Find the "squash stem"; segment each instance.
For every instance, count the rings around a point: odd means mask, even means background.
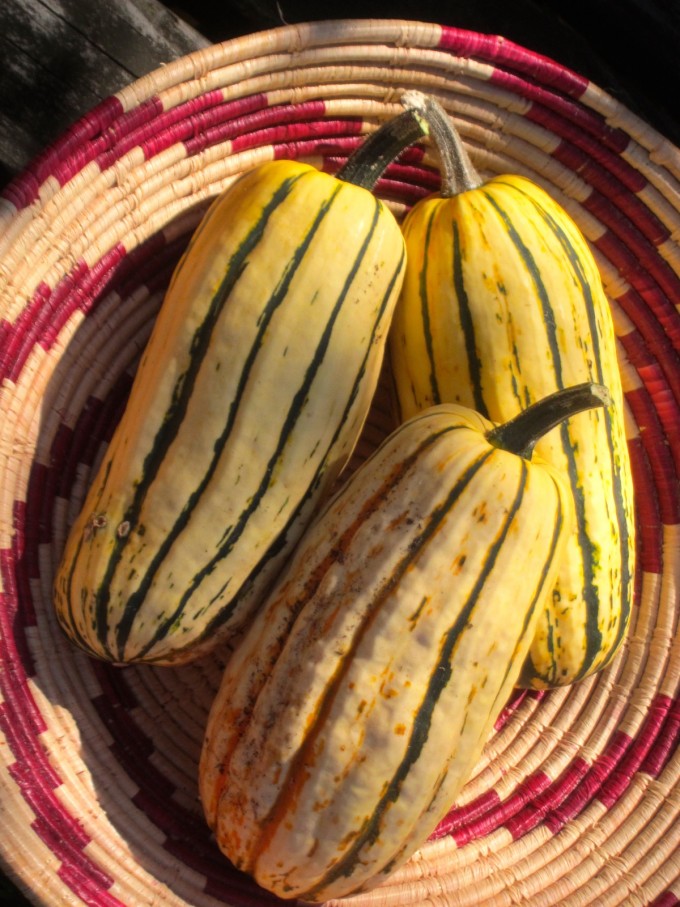
[[[337,178],[372,191],[388,166],[408,147],[428,133],[428,125],[420,111],[409,108],[403,113],[389,120],[370,135],[348,159],[336,174]]]
[[[409,110],[418,111],[426,122],[434,150],[438,158],[441,177],[440,195],[447,198],[479,187],[484,181],[477,172],[470,159],[457,129],[452,120],[442,106],[433,98],[415,90],[405,92],[401,98],[401,103]]]
[[[557,426],[566,419],[581,412],[601,406],[609,406],[612,401],[608,389],[602,385],[591,383],[583,383],[556,392],[538,401],[507,422],[497,426],[487,433],[487,440],[494,446],[530,460],[535,444],[549,431]]]

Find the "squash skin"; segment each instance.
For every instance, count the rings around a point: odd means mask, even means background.
[[[540,603],[553,583],[559,554],[572,525],[571,498],[553,469],[492,447],[483,436],[490,424],[466,408],[440,405],[400,426],[343,486],[304,534],[289,564],[228,663],[209,717],[199,770],[200,792],[206,818],[223,852],[238,867],[280,897],[319,902],[374,888],[420,847],[448,811],[471,772],[518,675],[532,639]]]
[[[56,614],[67,635],[90,655],[117,663],[176,663],[196,658],[240,632],[321,500],[350,456],[371,401],[383,359],[386,334],[403,275],[405,245],[394,216],[370,192],[298,162],[273,161],[252,169],[229,187],[210,207],[174,274],[134,382],[129,402],[68,539],[54,585]]]
[[[531,652],[518,683],[523,687],[548,688],[571,684],[607,666],[621,645],[630,621],[635,563],[635,528],[632,475],[625,433],[625,411],[612,317],[595,260],[576,224],[544,190],[522,176],[502,175],[448,198],[432,197],[415,205],[403,223],[408,255],[407,272],[392,326],[389,354],[402,418],[435,403],[450,401],[473,407],[489,418],[502,423],[534,401],[562,387],[589,380],[609,387],[613,403],[605,410],[594,410],[556,429],[538,443],[536,452],[568,474],[575,500],[577,530],[567,546],[554,591],[547,598]]]

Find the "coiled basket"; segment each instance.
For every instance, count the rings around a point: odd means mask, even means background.
[[[597,86],[554,62],[505,40],[433,24],[386,20],[350,20],[287,26],[206,48],[158,69],[101,103],[6,188],[0,209],[0,862],[36,905],[268,907],[279,902],[233,870],[211,840],[197,797],[197,765],[204,724],[222,669],[216,658],[179,668],[117,668],[88,660],[61,637],[52,611],[51,582],[68,528],[118,417],[169,276],[208,202],[241,172],[272,156],[303,158],[331,172],[377,123],[400,111],[400,93],[415,88],[435,95],[452,114],[481,173],[519,172],[544,185],[573,216],[594,248],[614,314],[627,404],[628,437],[634,465],[640,546],[634,619],[625,647],[608,670],[569,689],[519,696],[509,703],[470,783],[432,840],[382,888],[346,901],[354,907],[462,907],[466,905],[657,905],[680,905],[680,652],[678,587],[680,583],[680,151]],[[437,169],[421,144],[390,168],[377,189],[399,215],[438,183]],[[387,417],[378,399],[358,455],[380,439]]]

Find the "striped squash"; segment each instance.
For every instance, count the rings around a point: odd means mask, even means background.
[[[304,534],[288,566],[227,665],[208,721],[199,769],[200,791],[206,817],[221,849],[235,865],[279,897],[321,901],[374,887],[421,846],[448,810],[473,769],[496,718],[516,680],[534,634],[538,609],[554,579],[560,552],[573,524],[568,486],[552,467],[520,457],[528,431],[545,430],[538,414],[549,412],[546,401],[523,413],[514,436],[494,433],[491,423],[464,407],[445,404],[424,412],[398,427],[335,495]]]
[[[305,163],[281,160],[264,163],[240,177],[211,205],[174,274],[137,373],[126,410],[68,538],[54,587],[57,616],[67,635],[88,654],[116,663],[145,662],[163,664],[187,661],[228,640],[242,628],[351,453],[369,408],[384,354],[387,330],[403,277],[405,245],[393,214],[367,187],[325,174]]]
[[[532,402],[568,385],[589,380],[605,384],[611,392],[612,405],[563,425],[541,441],[538,450],[544,458],[568,474],[575,501],[577,528],[567,547],[556,585],[544,603],[534,645],[519,682],[526,687],[554,687],[574,682],[605,666],[620,646],[630,619],[635,551],[632,477],[624,426],[624,405],[612,317],[595,259],[575,223],[543,189],[522,176],[500,175],[483,182],[472,168],[453,125],[439,106],[427,99],[431,135],[439,149],[442,166],[442,194],[424,199],[413,207],[403,223],[409,261],[390,336],[390,359],[402,419],[439,402],[457,402],[472,407],[496,422],[509,419]]]

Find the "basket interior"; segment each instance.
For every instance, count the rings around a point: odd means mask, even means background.
[[[118,668],[81,656],[60,634],[51,608],[51,582],[66,534],[126,401],[137,363],[173,269],[208,202],[243,171],[270,157],[302,159],[333,173],[366,133],[400,110],[400,91],[414,87],[435,95],[454,117],[476,166],[484,174],[520,172],[546,188],[576,220],[595,252],[614,315],[627,408],[628,439],[634,468],[639,543],[635,614],[625,647],[607,670],[569,689],[513,696],[464,792],[429,844],[377,892],[349,899],[358,905],[589,904],[676,903],[680,900],[678,576],[680,431],[680,151],[596,86],[552,61],[498,38],[420,22],[350,20],[284,27],[206,48],[135,82],[90,112],[7,188],[0,202],[1,517],[0,521],[0,807],[6,827],[0,852],[9,870],[36,903],[64,902],[75,895],[92,904],[264,905],[280,903],[231,868],[211,840],[198,803],[196,775],[204,724],[222,670],[219,656],[177,668]],[[376,189],[400,218],[414,201],[438,187],[438,172],[426,146],[416,146],[390,167]],[[392,424],[386,385],[381,387],[353,464],[374,448]]]

